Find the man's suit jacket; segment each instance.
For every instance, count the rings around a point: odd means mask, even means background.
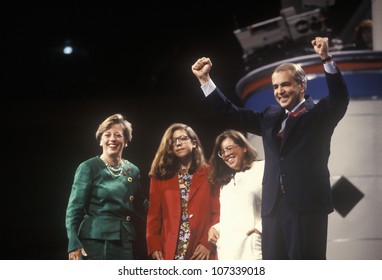
[[[334,129],[346,112],[348,103],[348,92],[340,70],[335,74],[325,73],[329,91],[329,95],[315,104],[310,96],[306,96],[305,108],[300,114],[296,113],[288,119],[282,140],[278,139],[276,135],[281,123],[285,110],[279,106],[271,105],[261,112],[256,112],[252,110],[238,107],[229,101],[217,88],[206,98],[219,116],[236,125],[241,129],[263,137],[263,141],[265,157],[265,167],[263,181],[262,213],[263,217],[269,214],[275,205],[280,189],[280,176],[286,191],[285,196],[291,207],[298,211],[311,211],[329,213],[333,211],[333,207],[329,177],[328,163],[331,139]]]
[[[168,180],[159,180],[153,177],[151,178],[150,189],[150,201],[147,219],[147,229],[146,234],[148,253],[150,255],[155,251],[162,251],[164,259],[173,260],[175,255],[181,218],[181,209],[180,192],[178,180],[178,176],[176,175]],[[215,249],[208,242],[208,229],[219,220],[219,203],[218,192],[214,192],[207,180],[208,167],[207,166],[193,174],[188,201],[188,209],[190,228],[191,233],[186,258],[189,259],[192,255],[199,243],[212,250]]]

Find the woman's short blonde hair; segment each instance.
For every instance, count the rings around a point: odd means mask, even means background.
[[[102,135],[106,130],[110,129],[113,125],[118,124],[122,126],[124,138],[128,141],[126,142],[131,142],[132,136],[132,127],[131,123],[126,120],[122,114],[114,114],[105,119],[99,126],[96,132],[95,136],[97,141],[100,142],[101,140]]]

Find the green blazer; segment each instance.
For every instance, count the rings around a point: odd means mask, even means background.
[[[120,241],[135,241],[135,235],[134,220],[137,216],[134,206],[134,201],[138,199],[143,202],[144,198],[141,194],[140,185],[140,172],[137,166],[124,159],[123,170],[121,175],[117,177],[113,177],[102,160],[97,156],[80,163],[75,173],[74,180],[66,212],[66,225],[68,240],[68,252],[83,247],[80,239],[122,240]]]

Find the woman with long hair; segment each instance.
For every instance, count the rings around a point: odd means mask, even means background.
[[[220,220],[217,224],[213,225],[209,231],[209,241],[217,246],[217,255],[218,259],[248,259],[262,259],[261,246],[261,231],[262,233],[261,208],[262,182],[264,166],[264,161],[258,160],[257,152],[241,132],[234,130],[226,130],[217,137],[210,160],[210,170],[209,179],[213,185],[220,186]]]
[[[146,237],[148,250],[148,255],[157,260],[187,260],[192,259],[205,260],[214,258],[214,245],[208,242],[208,229],[217,222],[219,207],[218,199],[207,179],[209,169],[205,159],[204,152],[198,136],[191,127],[181,123],[174,123],[165,131],[154,159],[149,173],[150,179],[150,204],[148,213]]]

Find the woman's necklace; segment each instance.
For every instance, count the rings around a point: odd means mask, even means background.
[[[103,160],[109,172],[112,176],[114,178],[118,177],[122,174],[123,168],[123,158],[120,163],[116,166],[111,166],[106,162],[108,161]]]

